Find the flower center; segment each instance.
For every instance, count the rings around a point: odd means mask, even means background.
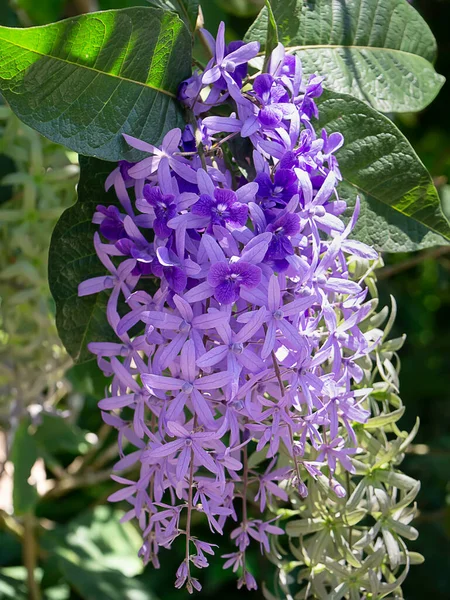
[[[277,320],[281,320],[283,317],[283,313],[281,309],[277,309],[273,314],[273,318]]]
[[[310,211],[311,213],[312,214],[316,216],[321,217],[325,216],[326,212],[325,208],[322,206],[314,206],[316,207],[312,207]]]
[[[244,348],[242,343],[234,343],[232,344],[231,345],[231,351],[236,354],[242,354]]]
[[[234,63],[230,61],[226,61],[224,64],[224,68],[228,73],[232,73],[234,72],[236,67],[235,67]]]
[[[181,324],[180,323],[179,331],[183,333],[189,333],[189,332],[191,329],[191,325],[187,321],[183,320]]]
[[[227,214],[227,209],[228,207],[224,204],[218,204],[215,209],[216,213],[220,216],[223,216]]]
[[[193,384],[189,382],[185,382],[183,385],[182,390],[184,393],[188,394],[192,393],[192,392],[194,388]]]

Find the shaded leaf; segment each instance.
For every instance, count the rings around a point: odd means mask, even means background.
[[[94,510],[82,515],[68,524],[58,526],[53,530],[45,533],[42,540],[44,548],[56,558],[60,569],[65,579],[83,600],[152,600],[154,597],[147,586],[134,576],[142,573],[143,565],[137,554],[143,539],[131,523],[119,523],[123,513],[106,506],[97,506]]]
[[[179,17],[173,13],[153,8],[138,7],[84,15],[42,27],[24,29],[0,27],[0,88],[14,111],[24,122],[49,138],[82,154],[114,161],[125,157],[132,159],[138,155],[123,141],[122,132],[142,138],[157,144],[169,129],[183,124],[182,110],[176,99],[177,90],[181,81],[190,75],[191,67],[191,37]]]
[[[54,552],[60,556],[60,549],[68,552],[62,556],[71,560],[73,555],[77,557],[75,561],[78,564],[83,561],[94,563],[99,568],[117,570],[127,577],[133,577],[141,573],[143,569],[143,564],[137,553],[142,543],[142,538],[136,529],[130,522],[120,523],[120,520],[124,513],[109,506],[97,506],[93,510],[82,514],[65,525],[58,525],[55,529],[44,536],[43,543],[49,552]]]
[[[100,567],[91,561],[78,561],[76,557],[71,553],[61,549],[59,563],[65,578],[71,586],[83,600],[151,600],[155,597],[146,585],[140,581],[134,578],[129,578],[118,570],[108,570]]]
[[[410,251],[446,242],[441,236],[450,239],[450,225],[442,211],[439,197],[428,172],[405,137],[390,120],[361,101],[348,95],[325,91],[317,103],[320,112],[318,127],[319,131],[323,126],[328,132],[341,131],[346,141],[337,154],[344,181],[338,187],[339,195],[347,201],[351,210],[357,196],[361,198],[362,205],[360,217],[352,236],[381,250],[391,252]]]
[[[90,445],[86,440],[86,432],[82,431],[79,427],[69,422],[60,416],[56,416],[47,414],[42,414],[42,421],[37,428],[34,437],[37,444],[46,454],[70,453],[76,455],[84,454],[89,450]]]
[[[292,52],[296,52],[302,61],[305,75],[315,73],[325,77],[327,87],[335,91],[352,94],[384,112],[420,111],[434,99],[445,80],[435,72],[432,64],[436,56],[436,42],[428,26],[416,10],[405,0],[271,0],[272,8],[278,27],[280,41]],[[265,45],[268,17],[265,7],[246,35],[247,40],[256,40]]]
[[[96,255],[93,243],[93,236],[98,227],[91,222],[97,205],[119,205],[113,191],[105,192],[104,183],[111,170],[111,164],[94,158],[80,157],[80,181],[78,187],[78,199],[76,204],[65,211],[58,222],[52,236],[49,255],[49,282],[51,291],[56,304],[56,322],[59,334],[66,349],[76,362],[86,362],[95,358],[87,349],[87,343],[97,341],[118,341],[106,318],[106,307],[108,296],[106,292],[78,298],[78,286],[80,282],[91,277],[104,275],[106,271]]]

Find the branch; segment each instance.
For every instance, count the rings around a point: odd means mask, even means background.
[[[450,246],[440,246],[414,255],[414,256],[409,259],[397,264],[380,269],[377,273],[378,280],[382,280],[396,275],[404,271],[414,267],[426,260],[431,259],[435,259],[450,253]]]

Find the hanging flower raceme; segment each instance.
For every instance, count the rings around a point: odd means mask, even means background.
[[[99,206],[93,220],[100,226],[94,246],[109,274],[80,284],[80,295],[111,289],[106,315],[118,339],[117,343],[93,343],[90,347],[105,374],[113,377],[109,396],[100,402],[105,421],[118,430],[122,455],[116,470],[139,466],[137,481],[113,476],[124,487],[110,497],[111,501],[126,500],[130,505],[129,518],[136,517],[143,532],[142,558],[158,567],[160,547],[169,548],[176,538],[185,537],[186,555],[176,574],[176,586],[200,590],[191,568],[206,568],[216,545],[197,539],[191,527],[193,511],[202,513],[212,532],[221,535],[230,522],[235,551],[225,556],[225,566],[239,572],[239,587],[256,588],[256,583],[247,566],[246,549],[253,542],[268,550],[270,537],[284,532],[264,511],[274,498],[285,502],[293,492],[304,499],[310,485],[326,484],[337,499],[345,494],[343,473],[354,471],[352,459],[359,451],[354,426],[365,422],[370,414],[365,404],[371,388],[361,388],[359,363],[379,344],[379,337],[365,334],[360,326],[372,309],[363,278],[355,280],[348,271],[349,256],[372,261],[379,257],[373,249],[349,238],[358,217],[359,201],[347,226],[340,218],[347,205],[338,197],[337,185],[341,177],[334,153],[344,143],[340,133],[316,134],[313,123],[318,113],[314,100],[322,93],[321,78],[303,79],[299,58],[286,55],[281,44],[273,51],[267,73],[247,78],[247,64],[258,54],[258,43],[225,45],[222,24],[216,41],[205,33],[213,55],[205,70],[182,84],[180,95],[195,116],[196,127],[169,131],[159,148],[126,135],[129,145],[149,155],[137,164],[122,163],[106,182],[114,187],[122,208]],[[251,153],[238,163],[229,149],[244,139],[250,143]],[[218,105],[230,107],[229,116],[215,116],[211,110]],[[252,518],[246,500],[254,501],[262,513]],[[128,312],[119,317],[118,300],[125,300]],[[159,289],[153,296],[149,292],[156,277]],[[135,338],[130,333],[136,325],[140,332]],[[255,451],[261,459],[248,460]]]

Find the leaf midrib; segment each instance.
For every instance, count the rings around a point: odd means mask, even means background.
[[[409,218],[422,225],[434,233],[448,240],[444,234],[428,224],[426,225],[413,216],[405,213],[399,210],[392,204],[386,202],[372,193],[366,190],[359,185],[353,182],[347,177],[344,181],[348,185],[352,187],[356,190],[361,192],[368,198],[372,199],[381,204],[389,208],[395,212],[405,217]],[[420,188],[420,186],[416,186],[409,189],[404,195],[412,192],[415,190]]]
[[[168,91],[150,84],[141,82],[96,69],[79,63],[70,61],[53,55],[43,53],[31,48],[28,48],[10,40],[4,38],[0,36],[0,40],[13,46],[45,58],[50,58],[69,65],[95,72],[97,74],[117,79],[122,82],[126,82],[146,88],[150,89],[176,99],[176,95]]]
[[[410,52],[404,50],[377,46],[346,45],[340,44],[318,44],[316,45],[312,44],[310,45],[288,46],[285,49],[287,53],[292,53],[297,51],[306,50],[329,49],[338,49],[359,50],[382,51],[407,55],[424,61],[430,64],[433,64],[421,55]],[[265,53],[259,53],[262,57]]]

